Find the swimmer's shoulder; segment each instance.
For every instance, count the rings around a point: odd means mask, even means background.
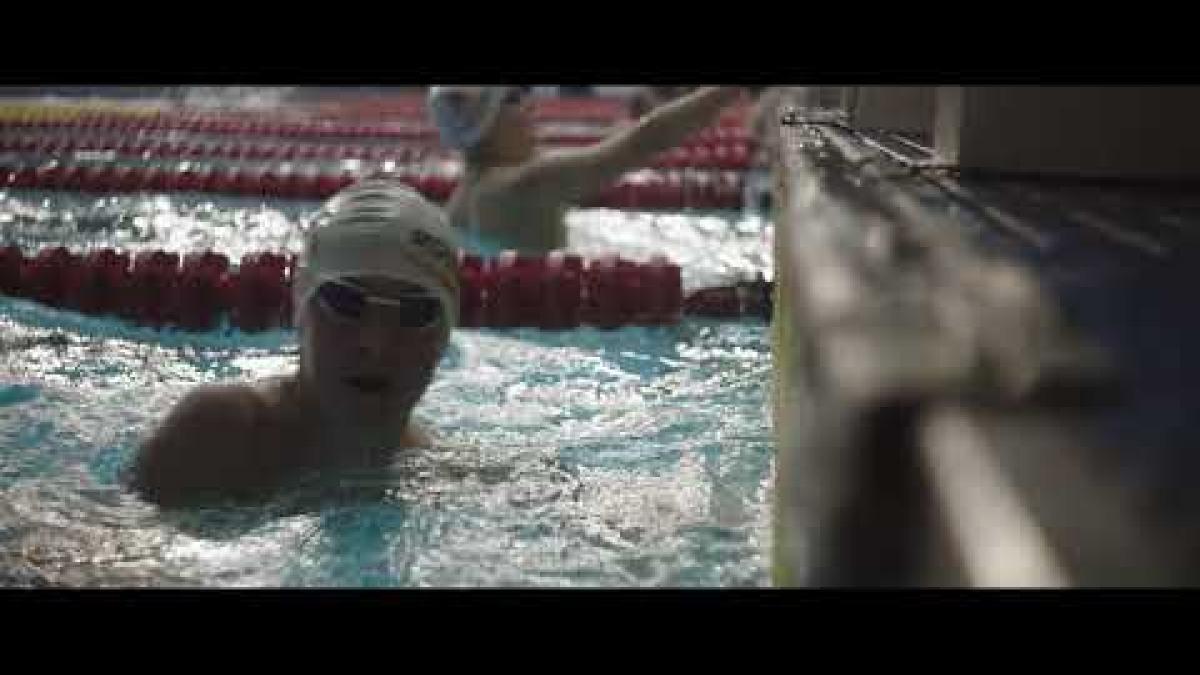
[[[497,216],[507,213],[515,204],[519,205],[523,197],[518,190],[514,191],[513,169],[509,167],[493,167],[480,171],[476,171],[462,181],[447,201],[444,208],[450,224],[464,233],[487,228]]]
[[[424,424],[414,419],[410,421],[405,432],[405,439],[404,446],[411,448],[422,448],[426,449],[435,447],[438,440],[428,427]]]
[[[222,383],[201,385],[190,390],[173,408],[159,429],[160,433],[172,435],[164,440],[198,442],[211,438],[221,438],[227,441],[237,441],[254,427],[254,423],[259,412],[264,405],[264,393],[258,386],[248,383]],[[199,436],[184,432],[200,432]]]
[[[507,200],[526,200],[534,195],[541,196],[545,181],[539,179],[549,170],[552,170],[554,166],[570,159],[574,154],[564,150],[541,151],[529,161],[517,165],[491,167],[477,174],[467,193],[475,203],[503,204]]]
[[[190,501],[206,495],[235,493],[263,483],[270,448],[263,448],[261,431],[271,405],[262,388],[250,384],[232,383],[202,385],[191,390],[175,405],[161,424],[139,447],[132,470],[132,486],[149,499],[162,503]]]

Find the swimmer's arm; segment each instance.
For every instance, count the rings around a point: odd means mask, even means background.
[[[742,95],[744,89],[733,87],[705,87],[655,109],[634,124],[592,147],[551,154],[531,163],[513,178],[513,188],[539,193],[542,198],[570,201],[582,198],[605,188],[627,171],[644,165],[657,154],[678,146],[691,135],[714,122],[720,112]]]
[[[253,409],[250,397],[242,388],[231,386],[206,386],[192,390],[175,406],[161,425],[139,448],[132,467],[131,486],[146,499],[167,506],[221,497],[244,488],[254,478],[249,459],[253,450]]]

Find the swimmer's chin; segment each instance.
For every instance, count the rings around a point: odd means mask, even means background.
[[[395,391],[395,384],[391,379],[379,376],[361,375],[347,377],[343,380],[347,387],[359,393],[364,394],[378,396],[389,396]]]
[[[410,379],[369,375],[355,375],[343,378],[343,383],[348,390],[366,397],[386,399],[419,399],[427,386],[429,381],[415,381]]]

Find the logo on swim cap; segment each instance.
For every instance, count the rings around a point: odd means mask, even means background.
[[[427,251],[436,257],[440,259],[443,264],[457,265],[457,252],[442,241],[423,230],[413,230],[411,236],[411,242],[415,245]]]

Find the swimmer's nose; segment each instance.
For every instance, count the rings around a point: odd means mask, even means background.
[[[357,332],[357,347],[361,358],[368,361],[378,360],[384,356],[389,344],[394,338],[390,331],[377,319],[369,316],[364,318]]]

